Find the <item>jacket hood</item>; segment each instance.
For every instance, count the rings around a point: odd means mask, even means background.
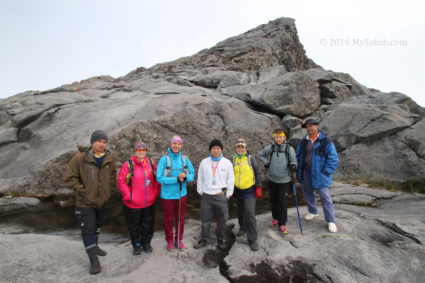
[[[84,153],[82,152],[87,152],[89,151],[91,147],[84,146],[77,144],[77,148],[79,152]]]

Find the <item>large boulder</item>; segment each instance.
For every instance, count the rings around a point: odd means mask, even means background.
[[[322,129],[332,135],[333,140],[339,152],[346,149],[346,148],[358,143],[370,143],[375,140],[390,136],[399,131],[407,128],[413,125],[419,119],[418,115],[408,112],[399,105],[384,105],[356,104],[346,102],[339,104],[334,110],[327,112],[321,127]]]
[[[249,79],[242,79],[245,77],[240,74],[236,77],[230,77],[222,81],[218,86],[221,93],[235,97],[244,100],[278,115],[291,115],[303,117],[310,114],[318,108],[320,104],[320,92],[316,81],[302,72],[287,72],[281,67],[269,67],[258,71],[258,79],[251,84]]]
[[[353,179],[366,177],[374,179],[381,179],[401,181],[411,179],[423,179],[425,172],[424,148],[425,142],[419,138],[423,136],[423,129],[420,134],[410,128],[408,128],[396,134],[366,143],[361,143],[353,145],[339,154],[340,156],[340,164],[335,177]],[[422,120],[419,124],[423,127],[425,122]]]

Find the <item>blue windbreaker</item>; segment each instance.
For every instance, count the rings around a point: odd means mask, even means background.
[[[182,158],[186,158],[186,166],[188,167],[189,173],[188,172],[186,182],[182,183],[182,187],[181,198],[187,194],[186,183],[194,180],[195,175],[195,171],[193,166],[188,158],[184,156],[182,156],[181,151],[177,154],[172,152],[170,148],[168,148],[169,154],[171,158],[171,166],[173,170],[171,170],[171,177],[164,176],[164,171],[167,165],[167,158],[165,155],[161,157],[158,163],[157,170],[157,181],[162,184],[161,188],[161,192],[160,196],[164,199],[179,199],[180,195],[179,189],[179,185],[177,176],[183,171],[183,162]]]
[[[338,164],[338,155],[335,147],[333,143],[329,142],[326,147],[325,155],[321,157],[317,149],[322,141],[323,143],[326,136],[323,132],[319,130],[319,134],[318,141],[315,146],[312,153],[311,175],[312,183],[313,188],[327,188],[331,186],[332,180],[332,175],[337,168]],[[300,182],[302,181],[303,159],[303,154],[301,150],[302,141],[298,146],[296,151],[296,155],[298,163],[297,178]],[[306,140],[307,135],[302,139]]]

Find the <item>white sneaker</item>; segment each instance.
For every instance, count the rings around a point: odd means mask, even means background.
[[[328,224],[328,228],[329,232],[334,233],[336,233],[338,230],[336,224],[333,222],[329,222]]]
[[[314,214],[310,213],[306,215],[305,215],[304,219],[308,221],[312,220],[320,215],[318,214]]]

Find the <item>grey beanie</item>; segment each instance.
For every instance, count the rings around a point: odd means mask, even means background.
[[[97,130],[93,132],[91,136],[90,144],[92,144],[96,141],[100,140],[104,140],[108,141],[108,139],[107,135],[104,131],[100,130]]]

